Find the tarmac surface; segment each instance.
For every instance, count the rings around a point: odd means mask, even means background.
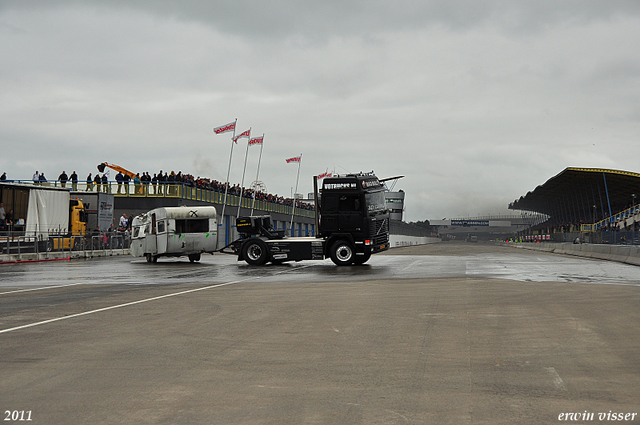
[[[583,423],[640,422],[640,269],[634,266],[484,244],[443,243],[394,249],[372,257],[365,266],[337,267],[329,261],[310,261],[276,266],[250,267],[226,255],[204,256],[199,264],[183,259],[162,259],[155,265],[130,257],[120,257],[0,266],[0,411],[3,421],[39,424],[542,424],[562,422]]]

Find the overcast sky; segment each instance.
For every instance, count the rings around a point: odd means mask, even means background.
[[[339,173],[374,170],[379,177],[405,175],[394,188],[406,191],[406,221],[509,213],[507,205],[568,167],[598,167],[640,172],[640,1],[546,1],[309,0],[111,1],[0,1],[0,173],[6,171],[9,179],[30,179],[35,170],[44,171],[48,179],[76,170],[83,180],[103,160],[137,172],[180,171],[225,181],[232,134],[214,135],[212,128],[237,119],[239,132],[251,128],[252,136],[265,135],[260,177],[270,193],[290,196],[298,168],[284,159],[303,154],[298,193],[312,192],[312,175],[334,170]],[[234,148],[230,182],[241,182],[246,138]],[[260,147],[250,147],[245,185],[254,180]]]

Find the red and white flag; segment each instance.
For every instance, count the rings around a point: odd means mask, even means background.
[[[323,173],[319,175],[318,174],[318,179],[321,179],[327,177],[331,177],[332,175],[332,173],[330,172],[326,172],[324,173]]]
[[[215,128],[214,127],[213,131],[216,135],[217,134],[225,133],[230,131],[234,131],[236,126],[236,122],[235,121]]]
[[[296,162],[298,162],[298,164],[301,160],[301,156],[297,156],[299,157],[294,157],[287,159],[286,160],[287,163]]]
[[[259,136],[261,137],[251,138],[249,141],[249,146],[259,144],[263,144],[263,140],[264,136]]]
[[[250,133],[251,129],[247,130],[238,135],[234,138],[233,139],[234,142],[237,143],[237,140],[243,137],[250,138]]]

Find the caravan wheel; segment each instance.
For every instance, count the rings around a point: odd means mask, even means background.
[[[154,255],[150,254],[145,254],[146,260],[149,263],[157,263],[158,257]]]
[[[189,254],[188,257],[190,262],[200,261],[201,257],[201,254],[199,253],[195,254]]]

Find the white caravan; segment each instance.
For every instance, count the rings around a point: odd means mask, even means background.
[[[154,209],[133,219],[132,228],[132,239],[130,249],[131,255],[135,257],[145,257],[148,262],[156,262],[159,256],[170,256],[175,257],[188,255],[190,262],[199,261],[202,253],[212,253],[216,251],[217,239],[217,213],[215,207],[209,206],[203,207],[183,206],[181,207],[163,207]]]

